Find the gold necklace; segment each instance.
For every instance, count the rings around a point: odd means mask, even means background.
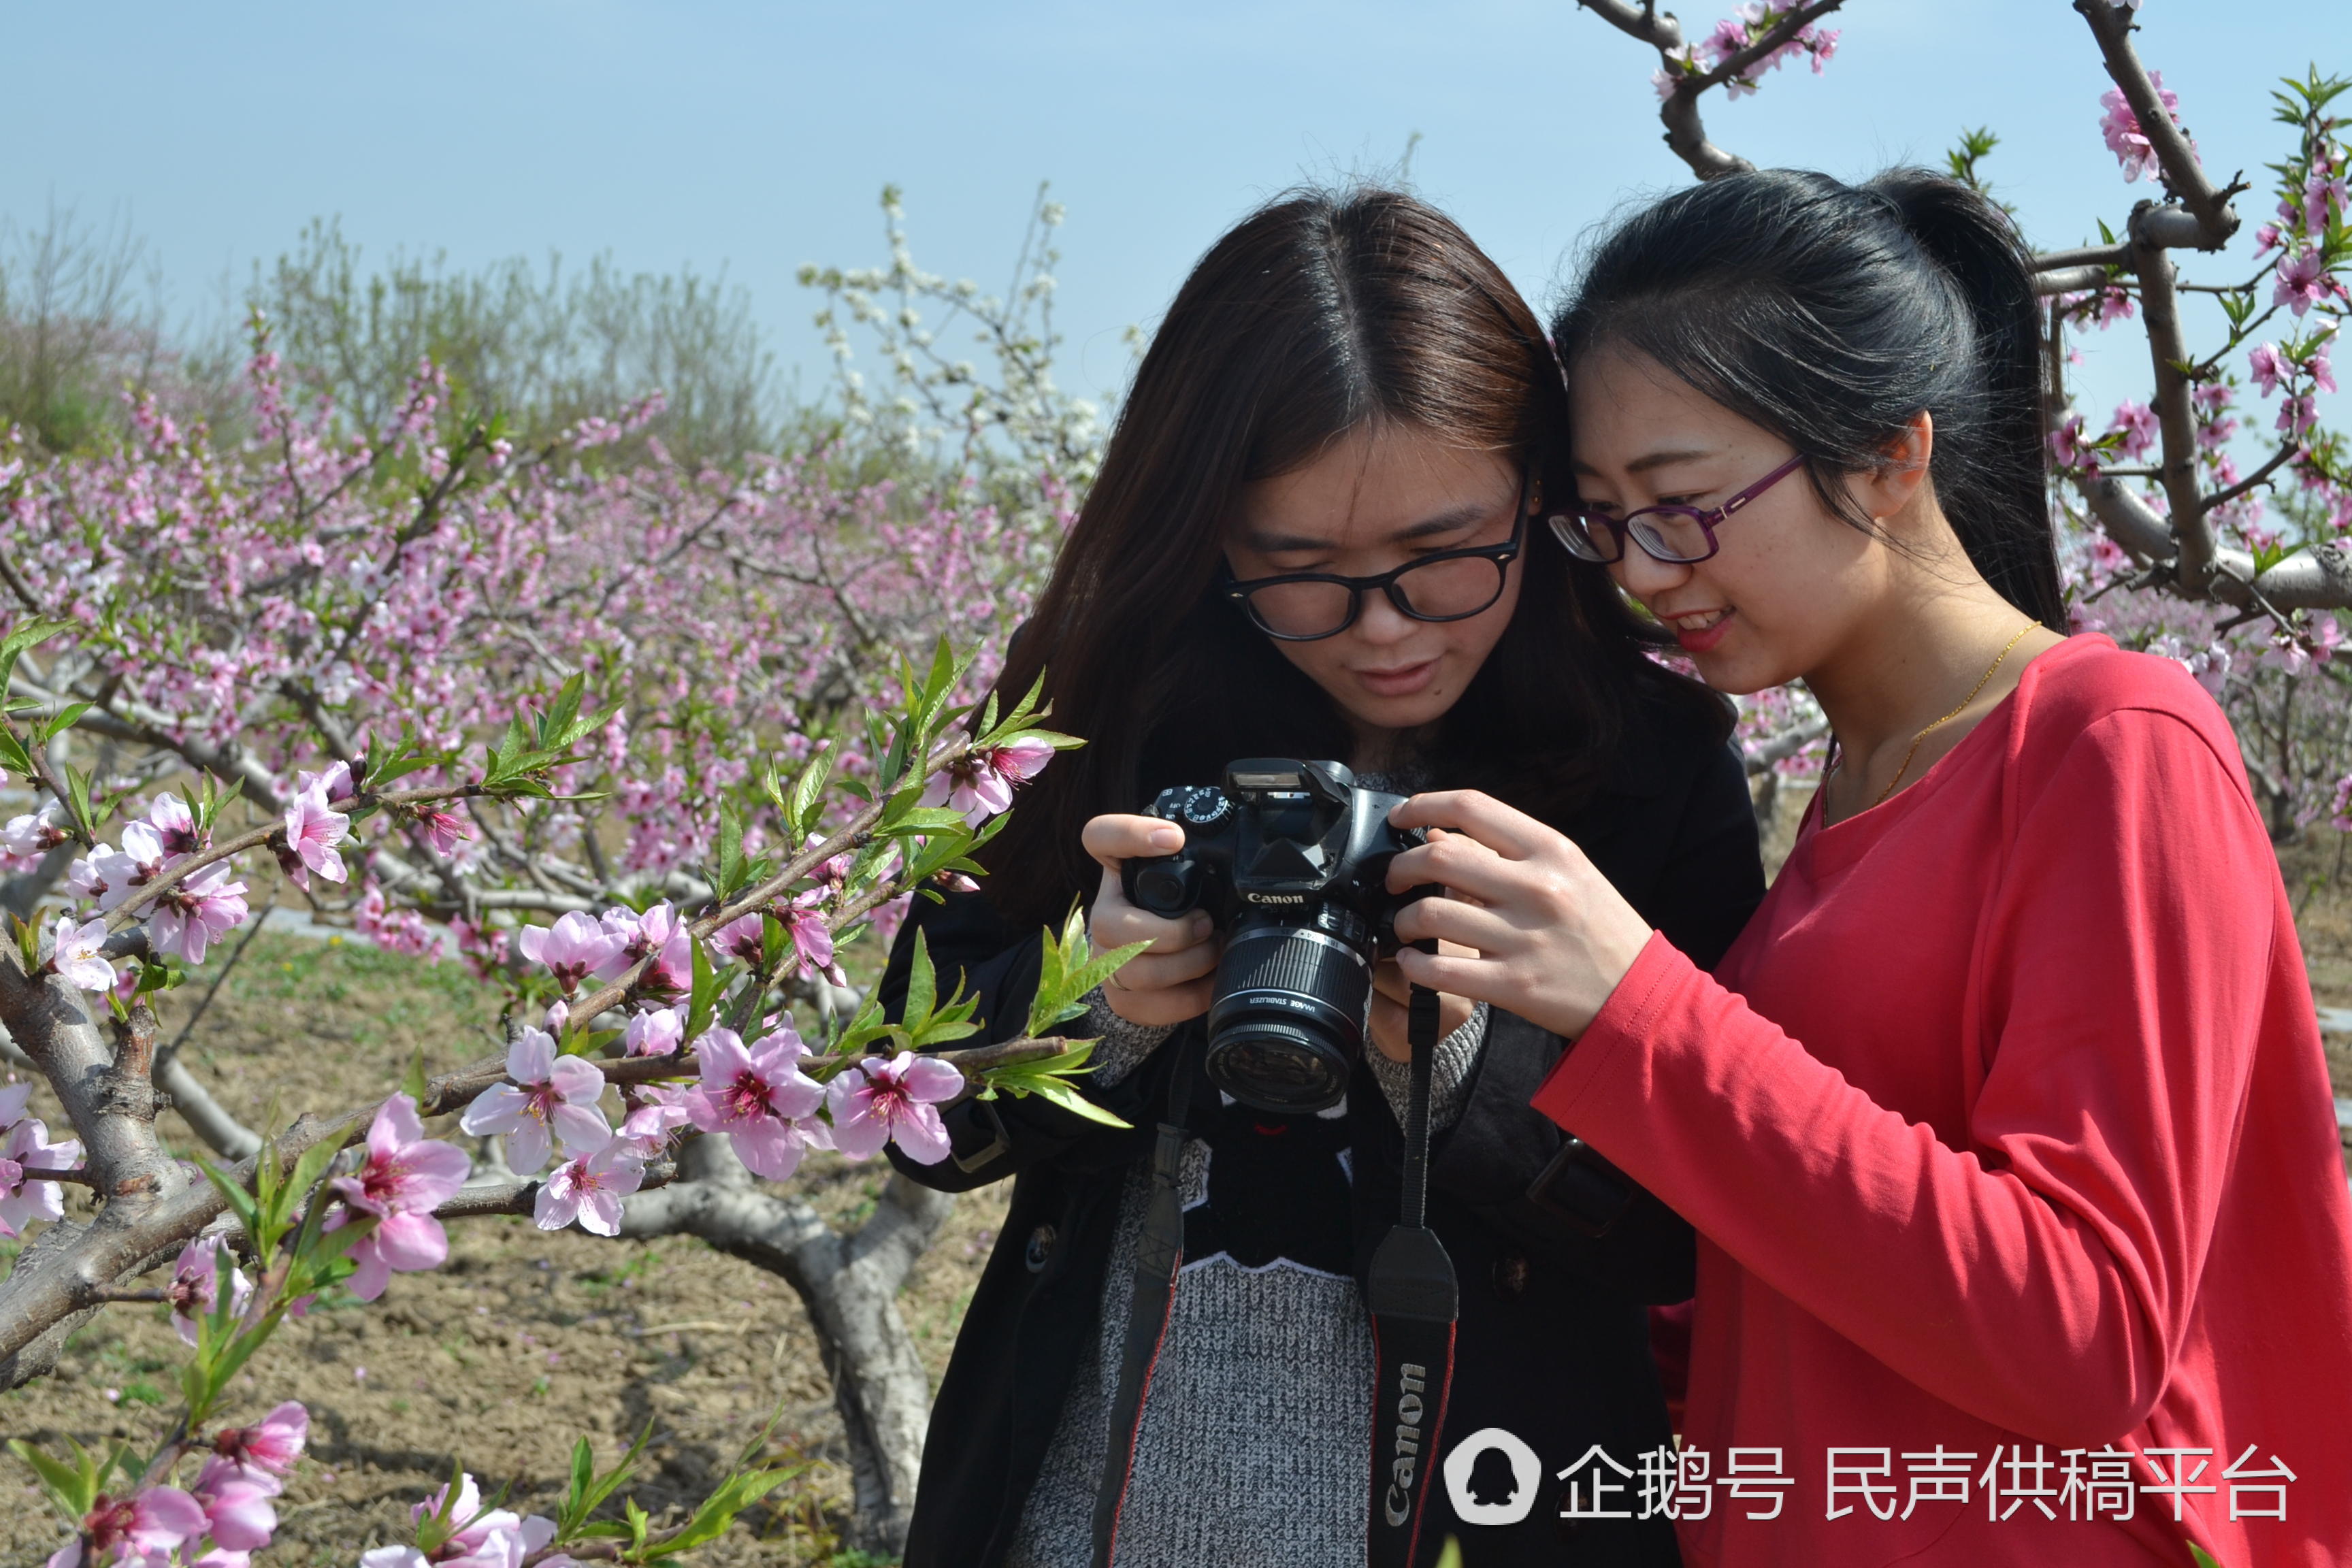
[[[1871,804],[1872,810],[1891,797],[1906,773],[1919,747],[1928,734],[1957,717],[1971,704],[2004,662],[2010,652],[2039,623],[2030,622],[2009,640],[1965,698],[1950,710],[1916,731],[1896,773],[1887,785]],[[1837,769],[1843,772],[1843,757],[1842,749]]]

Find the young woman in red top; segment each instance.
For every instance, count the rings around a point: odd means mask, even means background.
[[[1475,949],[1475,957],[1404,955],[1411,980],[1508,1009],[1576,1040],[1534,1103],[1694,1222],[1702,1237],[1685,1441],[1694,1449],[1683,1545],[1695,1563],[2183,1564],[2192,1541],[2229,1568],[2352,1562],[2352,1215],[2311,997],[2277,868],[2224,715],[2176,664],[2066,636],[2040,461],[2037,317],[2024,258],[2008,225],[1971,191],[1902,170],[1855,189],[1822,175],[1769,171],[1711,181],[1635,215],[1603,245],[1553,331],[1570,376],[1579,502],[1550,523],[1675,634],[1708,684],[1734,694],[1803,679],[1832,721],[1836,759],[1769,899],[1711,980],[1658,939],[1563,837],[1479,794],[1422,795],[1396,820],[1444,830],[1395,864],[1394,886],[1435,881],[1457,896],[1413,904],[1399,931]]]

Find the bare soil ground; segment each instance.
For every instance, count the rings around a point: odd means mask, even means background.
[[[635,1498],[654,1512],[696,1503],[773,1415],[768,1462],[801,1458],[812,1467],[693,1560],[715,1565],[858,1563],[837,1549],[849,1498],[846,1450],[806,1315],[783,1280],[684,1237],[641,1243],[541,1233],[520,1217],[454,1223],[450,1263],[432,1274],[397,1275],[379,1303],[331,1300],[280,1332],[237,1388],[228,1418],[248,1420],[284,1398],[302,1397],[313,1414],[311,1458],[289,1486],[271,1563],[345,1565],[404,1526],[407,1508],[461,1464],[525,1509],[552,1509],[576,1438],[587,1435],[606,1465],[649,1423],[655,1435]],[[258,937],[191,1037],[192,1065],[248,1125],[362,1103],[388,1092],[417,1052],[436,1071],[491,1049],[501,996],[451,963],[432,967],[351,944],[269,934]],[[77,1335],[59,1376],[0,1396],[0,1436],[152,1446],[171,1407],[182,1348],[160,1307],[120,1306]],[[1002,1193],[963,1198],[940,1243],[918,1268],[900,1306],[938,1376],[1004,1205]],[[17,1461],[0,1458],[0,1564],[37,1564],[63,1538]],[[806,1166],[793,1186],[840,1225],[869,1211],[887,1171],[826,1155]],[[166,1040],[192,1010],[194,994],[166,1000]],[[163,1127],[175,1150],[201,1151],[173,1117]],[[470,1147],[451,1122],[432,1131]]]
[[[397,1276],[380,1303],[332,1300],[283,1331],[241,1384],[228,1415],[248,1420],[283,1398],[301,1396],[314,1413],[311,1458],[289,1486],[273,1563],[326,1567],[394,1537],[409,1506],[461,1464],[526,1508],[551,1508],[575,1438],[586,1434],[605,1463],[649,1423],[655,1435],[635,1498],[656,1514],[692,1504],[774,1414],[768,1458],[805,1458],[811,1468],[696,1558],[710,1565],[858,1563],[838,1548],[849,1492],[841,1430],[804,1311],[785,1282],[687,1237],[639,1243],[540,1233],[521,1218],[455,1224],[450,1264],[431,1274]],[[501,996],[452,963],[426,965],[346,943],[268,934],[257,939],[191,1036],[191,1062],[231,1110],[252,1124],[362,1103],[385,1093],[418,1052],[436,1070],[492,1048]],[[0,1396],[0,1437],[152,1444],[168,1410],[181,1349],[159,1307],[121,1306],[77,1336],[59,1377]],[[1003,1188],[963,1197],[940,1245],[919,1267],[900,1302],[937,1376],[1004,1210]],[[2282,854],[2319,1003],[2352,1007],[2352,900],[2332,838]],[[36,1564],[63,1537],[15,1460],[0,1459],[0,1565]],[[855,1223],[876,1199],[883,1172],[820,1155],[794,1184],[838,1223]],[[1802,808],[1804,791],[1785,791],[1767,853],[1777,868]],[[2352,1095],[2352,1036],[2327,1037],[2336,1093]],[[163,1024],[170,1039],[201,993],[168,997]],[[166,1136],[193,1154],[194,1142],[167,1115]]]

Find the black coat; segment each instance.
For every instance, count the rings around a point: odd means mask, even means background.
[[[1598,1241],[1582,1237],[1528,1193],[1563,1138],[1528,1101],[1565,1047],[1559,1037],[1497,1010],[1460,1119],[1433,1142],[1429,1219],[1451,1254],[1461,1287],[1455,1377],[1439,1451],[1482,1427],[1503,1426],[1535,1448],[1547,1475],[1535,1512],[1514,1527],[1465,1526],[1454,1519],[1443,1485],[1433,1485],[1422,1557],[1433,1560],[1446,1533],[1461,1538],[1467,1568],[1678,1563],[1669,1522],[1588,1522],[1563,1532],[1555,1475],[1598,1444],[1624,1465],[1672,1439],[1648,1339],[1646,1304],[1683,1301],[1693,1292],[1694,1239],[1687,1225],[1646,1194]],[[1112,1130],[1034,1099],[961,1102],[946,1112],[955,1156],[931,1167],[890,1156],[915,1181],[955,1192],[1016,1176],[1009,1215],[968,1310],[933,1411],[906,1558],[908,1568],[991,1568],[1003,1559],[1097,1321],[1120,1199],[1131,1166],[1149,1163],[1153,1125],[1164,1116],[1171,1062],[1197,1068],[1199,1049],[1178,1050],[1197,1020],[1096,1100],[1134,1127]],[[1763,895],[1756,828],[1741,763],[1734,751],[1651,709],[1646,739],[1631,745],[1616,776],[1563,828],[1648,921],[1702,966],[1717,961]],[[1009,930],[982,893],[917,901],[894,950],[880,994],[894,1015],[903,997],[914,931],[923,931],[944,992],[961,969],[991,1025],[973,1044],[1013,1037],[1023,1022],[1040,962],[1037,933]],[[1350,1096],[1356,1277],[1397,1213],[1403,1139],[1368,1068],[1359,1068]],[[1204,1076],[1197,1078],[1188,1125],[1197,1135],[1221,1113]]]

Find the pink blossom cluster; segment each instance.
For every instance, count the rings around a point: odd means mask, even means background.
[[[933,777],[922,803],[930,805],[945,805],[963,813],[973,826],[1011,808],[1014,788],[1034,777],[1052,758],[1053,749],[1041,741],[1016,739],[1012,744],[967,753]]]
[[[200,831],[188,804],[169,791],[159,793],[142,817],[124,824],[119,847],[100,846],[68,867],[66,887],[104,914],[133,902],[144,905],[149,949],[156,956],[201,964],[210,945],[247,919],[247,884],[236,879],[230,861],[215,860],[151,896],[146,889],[209,847],[209,834]],[[112,984],[111,970],[100,979],[92,955],[83,954],[76,971],[97,984],[68,977],[83,989],[100,990]],[[86,932],[89,921],[76,921],[76,934]]]
[[[30,1083],[0,1084],[0,1237],[20,1237],[33,1220],[56,1221],[63,1216],[61,1184],[38,1179],[37,1172],[79,1169],[82,1152],[79,1142],[69,1139],[50,1142],[46,1122],[26,1113],[32,1089]]]
[[[721,803],[742,815],[747,855],[769,847],[754,776],[771,760],[789,769],[811,753],[813,730],[859,734],[858,710],[895,696],[887,649],[989,643],[1025,610],[1068,518],[1066,507],[1003,511],[955,481],[920,496],[891,483],[843,486],[824,452],[748,458],[735,473],[691,468],[648,441],[642,458],[608,461],[614,439],[640,428],[659,403],[580,426],[539,451],[472,444],[442,416],[447,391],[437,370],[421,365],[398,414],[383,430],[354,435],[333,409],[297,410],[266,343],[248,366],[257,438],[233,449],[147,400],[132,405],[130,440],[117,452],[51,457],[0,433],[0,462],[11,474],[0,542],[45,612],[73,620],[74,686],[175,743],[249,760],[283,807],[281,869],[316,905],[389,949],[436,957],[447,948],[431,928],[463,919],[455,949],[480,965],[502,962],[511,917],[481,914],[450,886],[538,890],[527,866],[557,858],[580,879],[650,892],[709,857]],[[426,806],[380,815],[358,847],[350,771],[319,753],[410,735],[419,746],[462,752],[541,711],[571,671],[619,713],[552,782],[561,797],[486,828],[481,805]],[[210,868],[156,910],[150,941],[192,963],[235,922],[236,870]],[[106,914],[170,858],[161,804],[113,849],[88,858],[77,891]],[[0,829],[9,869],[26,869],[67,837],[53,802]],[[449,481],[429,508],[406,486],[375,481],[402,462]],[[834,973],[825,936],[805,917],[793,923],[804,968]],[[995,674],[988,658],[970,669],[963,695],[976,695]],[[836,772],[870,767],[857,742],[844,742]],[[457,781],[436,766],[404,781],[424,788]],[[18,679],[51,679],[44,663],[28,660]]]
[[[1799,9],[1795,5],[1777,5],[1750,0],[1730,16],[1718,21],[1706,37],[1669,57],[1672,64],[1654,75],[1653,81],[1662,100],[1672,95],[1680,80],[1723,66],[1761,41]],[[1749,64],[1739,75],[1726,79],[1726,97],[1735,99],[1757,91],[1760,76],[1800,56],[1809,58],[1814,74],[1819,76],[1835,54],[1841,33],[1809,23],[1796,31],[1787,41]]]
[[[2248,367],[2263,396],[2283,395],[2274,428],[2292,441],[2308,439],[2318,424],[2317,395],[2338,390],[2331,362],[2332,336],[2323,336],[2305,344],[2284,346],[2266,341],[2248,354]]]
[[[1818,704],[1798,685],[1768,688],[1741,699],[1735,737],[1752,770],[1768,765],[1783,779],[1806,780],[1817,777],[1826,753],[1828,735]],[[1820,733],[1798,745],[1790,745],[1784,739],[1819,726]]]
[[[101,1492],[79,1523],[75,1538],[47,1558],[46,1568],[79,1568],[111,1563],[163,1568],[175,1562],[188,1568],[248,1568],[252,1553],[269,1546],[279,1520],[273,1503],[307,1443],[309,1414],[301,1403],[286,1401],[254,1426],[219,1433],[191,1487],[184,1489],[157,1481],[137,1486],[120,1497]]]
[[[2105,111],[2099,126],[2107,148],[2116,156],[2127,183],[2134,183],[2144,177],[2161,178],[2161,161],[2137,117],[2120,88],[2110,88],[2099,100]],[[2161,71],[2150,71],[2150,79],[2156,88],[2159,100],[2174,126],[2180,125],[2178,94],[2163,87]]]
[[[364,1551],[359,1558],[362,1568],[520,1568],[551,1542],[557,1530],[553,1521],[536,1515],[519,1515],[509,1510],[484,1507],[478,1484],[470,1473],[460,1473],[454,1500],[446,1485],[411,1508],[411,1520],[419,1524],[446,1518],[447,1534],[430,1552],[415,1544],[393,1544]],[[537,1568],[578,1568],[577,1561],[566,1553],[558,1552],[537,1558]]]
[[[362,1300],[374,1300],[385,1290],[391,1273],[419,1271],[438,1267],[447,1256],[446,1235],[434,1210],[461,1187],[471,1169],[470,1159],[456,1146],[425,1138],[417,1101],[403,1092],[386,1100],[373,1119],[366,1140],[366,1155],[357,1171],[330,1182],[328,1189],[340,1202],[325,1221],[330,1231],[355,1225],[365,1228],[347,1254],[359,1266],[349,1282],[352,1292]]]

